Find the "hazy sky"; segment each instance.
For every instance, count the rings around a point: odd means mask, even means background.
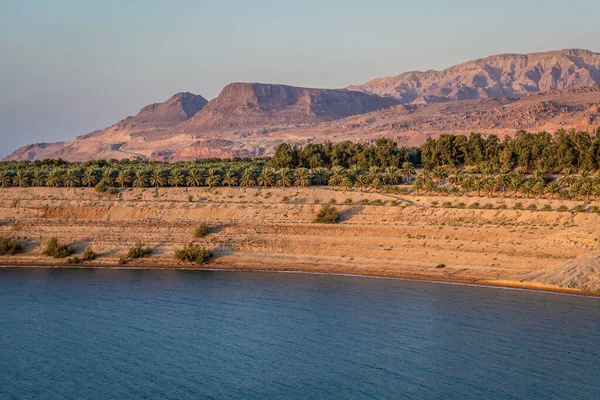
[[[440,0],[418,1],[389,0],[306,0],[300,1],[272,0],[170,0],[0,0],[0,157],[30,142],[66,140],[110,125],[150,103],[163,101],[178,91],[190,91],[211,99],[228,83],[235,81],[282,83],[303,86],[336,88],[361,83],[373,78],[397,74],[411,70],[442,69],[461,62],[498,53],[522,53],[574,47],[600,51],[600,0],[505,0],[493,2],[477,0]]]

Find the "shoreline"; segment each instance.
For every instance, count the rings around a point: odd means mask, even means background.
[[[576,289],[563,288],[555,286],[536,283],[502,280],[495,281],[458,279],[431,277],[415,274],[379,274],[374,270],[372,274],[362,273],[352,273],[336,272],[325,269],[321,271],[310,271],[299,269],[267,269],[236,267],[202,267],[166,264],[140,265],[118,266],[94,263],[79,264],[47,263],[43,264],[14,262],[10,264],[0,260],[0,269],[18,268],[23,269],[93,269],[104,270],[163,270],[233,272],[250,272],[273,273],[301,274],[316,275],[341,276],[378,279],[391,279],[415,282],[426,282],[438,284],[458,285],[465,286],[493,288],[510,290],[567,295],[572,296],[600,298],[600,292],[595,292]]]

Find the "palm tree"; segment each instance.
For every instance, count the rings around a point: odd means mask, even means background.
[[[572,168],[566,168],[561,171],[561,175],[559,179],[558,178],[558,183],[563,186],[569,186],[574,182],[575,178],[574,175],[573,177],[574,172]]]
[[[175,186],[176,187],[184,185],[186,180],[185,179],[185,174],[183,170],[179,168],[175,168],[170,172],[169,182],[171,186]]]
[[[582,190],[582,183],[578,180],[571,185],[569,189],[569,193],[571,197],[576,199],[580,194]]]
[[[207,172],[207,175],[205,179],[205,184],[210,187],[218,186],[221,181],[221,177],[220,172],[218,169],[214,168],[209,168]]]
[[[327,169],[326,169],[322,167],[318,167],[313,170],[313,179],[316,185],[326,185],[328,184],[329,176]]]
[[[591,175],[590,171],[583,169],[585,170],[581,170],[579,175],[577,179],[581,182],[583,183],[588,180],[591,176]]]
[[[328,184],[332,186],[336,186],[339,185],[345,176],[345,172],[343,168],[340,166],[334,166],[331,170],[331,176],[330,176]]]
[[[422,180],[418,179],[414,181],[412,185],[412,189],[416,192],[416,195],[419,195],[420,190],[423,189],[423,185]]]
[[[266,167],[263,167],[257,179],[258,184],[263,187],[267,187],[272,186],[275,184],[275,177],[273,173],[270,168]]]
[[[276,182],[277,186],[282,187],[288,187],[292,185],[292,174],[290,169],[288,168],[282,168],[277,171]]]
[[[486,192],[488,196],[493,197],[494,197],[494,192],[496,188],[496,181],[492,178],[487,178],[483,183],[483,190]]]
[[[356,181],[357,177],[362,174],[362,171],[360,167],[356,164],[352,166],[351,166],[349,170],[348,171],[348,176],[352,181]]]
[[[80,182],[78,174],[78,170],[74,168],[70,168],[65,172],[63,180],[63,185],[66,187],[74,187],[78,186]]]
[[[546,187],[545,189],[547,194],[549,194],[551,198],[553,198],[558,195],[558,194],[560,191],[560,186],[555,182],[550,182]]]
[[[164,168],[160,167],[155,167],[151,172],[149,180],[150,185],[151,185],[157,188],[160,187],[165,186],[168,182],[168,174],[166,170]]]
[[[372,183],[377,177],[377,181],[379,182],[379,168],[376,166],[370,166],[367,173],[367,177],[368,181]]]
[[[17,169],[15,174],[13,178],[13,184],[14,186],[25,187],[29,186],[29,175],[27,172],[20,169]]]
[[[546,186],[544,182],[545,181],[537,181],[534,186],[533,188],[533,192],[536,196],[541,197],[546,191]]]
[[[89,187],[95,186],[98,182],[97,173],[97,169],[93,167],[89,167],[84,170],[82,177],[81,183],[86,186]]]
[[[398,184],[400,170],[395,166],[389,166],[385,169],[384,173],[384,176],[387,184],[394,185]]]
[[[298,168],[295,172],[295,176],[294,185],[296,186],[305,187],[309,185],[310,181],[310,175],[309,171],[305,168]]]
[[[115,184],[115,180],[114,182],[115,176],[115,170],[110,167],[106,167],[103,172],[101,181],[105,183],[108,186],[114,186]]]
[[[532,174],[532,177],[535,183],[539,183],[540,182],[545,183],[546,179],[546,172],[540,169],[536,169]]]
[[[135,170],[134,175],[133,186],[139,188],[144,188],[148,186],[148,179],[147,172],[145,169],[139,168]]]
[[[407,161],[402,164],[401,169],[401,173],[405,178],[405,182],[406,184],[410,184],[410,178],[416,174],[414,165],[410,162]]]
[[[127,186],[127,185],[131,183],[131,174],[129,170],[120,170],[117,175],[115,182],[123,188]]]
[[[189,171],[189,172],[186,178],[186,185],[194,187],[201,186],[203,182],[202,176],[201,172],[198,169],[194,168]]]
[[[508,174],[501,174],[496,177],[496,188],[500,191],[502,192],[503,197],[504,197],[508,188],[510,183],[510,179]]]
[[[589,200],[594,191],[594,184],[591,180],[586,180],[582,185],[581,190],[581,194],[585,196],[586,196],[586,200],[590,201]]]
[[[223,178],[222,183],[223,184],[229,187],[234,186],[238,184],[238,180],[235,171],[231,170],[227,170]]]
[[[362,188],[366,186],[368,184],[368,180],[366,176],[362,173],[358,175],[355,180],[355,186],[361,187],[360,188],[362,192]]]
[[[249,169],[244,170],[240,182],[240,186],[248,188],[248,187],[252,187],[256,185],[256,182],[254,178],[255,174],[255,173],[251,168],[247,168]]]
[[[529,180],[527,180],[521,185],[520,190],[526,197],[530,197],[530,196],[533,192],[534,188],[534,184],[533,181]]]
[[[39,187],[44,186],[46,177],[45,173],[42,170],[36,169],[33,171],[32,178],[32,184]]]
[[[461,180],[462,180],[463,170],[457,167],[452,170],[452,172],[448,177],[447,182],[454,185],[460,184]]]
[[[438,184],[441,184],[448,176],[448,174],[443,166],[438,166],[433,169],[432,174]]]
[[[7,187],[11,186],[12,181],[11,174],[9,171],[5,170],[0,170],[0,187]]]
[[[349,176],[344,176],[341,182],[340,181],[340,186],[347,190],[347,189],[351,187],[353,183]]]
[[[62,181],[61,176],[61,171],[58,169],[54,168],[52,169],[51,169],[46,179],[46,185],[50,187],[58,187],[61,185]]]
[[[425,184],[425,188],[429,195],[437,191],[437,186],[435,182],[433,180],[429,179],[430,180],[427,180]]]

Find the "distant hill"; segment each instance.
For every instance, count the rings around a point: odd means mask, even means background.
[[[600,55],[587,50],[575,49],[527,54],[509,54],[497,55],[460,64],[441,71],[409,72],[390,77],[376,79],[361,85],[352,86],[348,89],[392,97],[404,103],[424,103],[445,102],[455,100],[470,100],[484,98],[521,97],[529,93],[561,89],[571,89],[600,84]]]
[[[135,116],[126,118],[111,127],[82,136],[67,142],[35,144],[22,147],[5,159],[12,160],[29,160],[55,158],[78,161],[101,158],[124,158],[141,157],[146,159],[172,161],[209,157],[258,156],[270,154],[282,140],[300,145],[313,142],[350,140],[371,141],[381,136],[390,137],[402,144],[417,145],[442,133],[465,133],[476,131],[486,134],[509,135],[520,129],[539,130],[546,129],[573,128],[592,131],[600,125],[600,55],[586,50],[564,50],[526,55],[500,55],[465,63],[443,71],[414,72],[374,81],[347,89],[314,89],[272,84],[248,83],[233,83],[225,87],[218,97],[209,102],[201,96],[188,93],[178,93],[165,102],[146,106]]]

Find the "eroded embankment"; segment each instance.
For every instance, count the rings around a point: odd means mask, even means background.
[[[220,188],[210,191],[203,188],[129,189],[116,196],[96,193],[93,189],[8,188],[0,192],[0,235],[17,238],[25,244],[25,253],[0,259],[1,264],[51,265],[65,263],[42,255],[44,244],[52,237],[73,244],[77,252],[90,245],[99,256],[93,265],[114,266],[130,247],[140,240],[153,249],[152,257],[128,264],[140,267],[180,267],[174,256],[175,250],[192,241],[212,249],[216,257],[206,267],[245,269],[344,273],[485,283],[538,282],[540,288],[549,283],[575,289],[600,290],[588,282],[598,278],[582,276],[569,263],[600,249],[596,227],[600,221],[599,214],[549,211],[511,210],[517,202],[542,206],[549,203],[555,211],[561,204],[573,208],[576,203],[560,201],[492,198],[400,196],[319,188],[258,189]],[[342,223],[333,225],[311,223],[321,206],[334,201],[342,216]],[[202,221],[213,227],[211,234],[201,239],[194,239],[193,230]],[[557,279],[562,264],[568,265],[571,278]],[[492,209],[469,209],[469,204],[491,204]],[[467,208],[445,208],[439,205],[448,201],[454,206],[464,202]],[[582,266],[580,271],[598,271]],[[503,203],[509,209],[499,209]]]

